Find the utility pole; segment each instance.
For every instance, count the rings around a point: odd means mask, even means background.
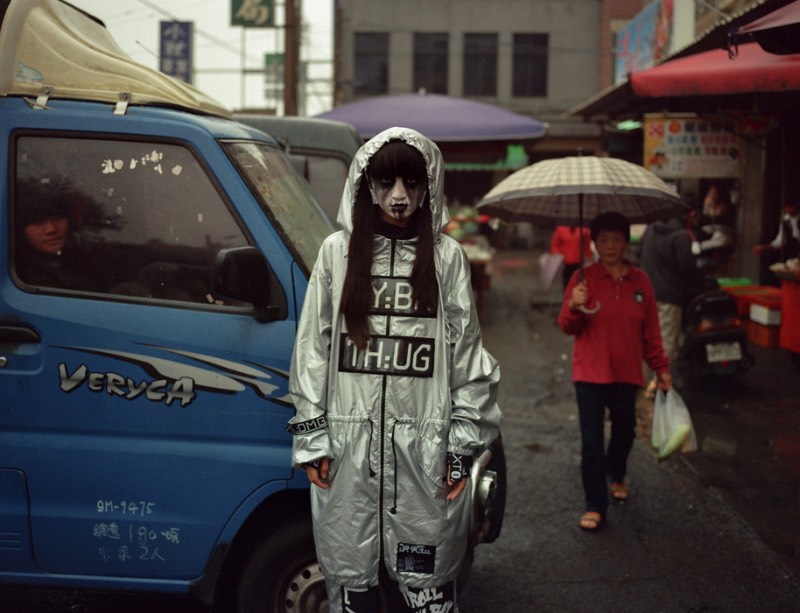
[[[301,8],[301,0],[286,0],[285,11],[285,17],[286,21],[285,30],[284,75],[284,115],[291,116],[298,114],[298,83],[302,9]]]
[[[341,5],[341,2],[336,1],[334,11],[334,49],[333,72],[333,103],[334,107],[344,103],[345,102],[342,81],[342,33],[344,16],[343,14],[344,10]]]

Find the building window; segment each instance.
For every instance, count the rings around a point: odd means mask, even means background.
[[[516,97],[529,96],[547,96],[548,34],[513,34],[513,84],[512,95]]]
[[[356,32],[355,37],[355,55],[354,92],[355,96],[371,96],[384,94],[388,93],[388,64],[389,34],[384,32]]]
[[[428,93],[447,94],[448,72],[448,33],[414,33],[414,89],[418,91],[424,88]]]
[[[466,33],[464,40],[464,73],[463,78],[465,96],[495,96],[497,89],[497,59],[498,39],[497,34],[489,33]]]

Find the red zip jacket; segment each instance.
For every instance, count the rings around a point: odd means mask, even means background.
[[[551,239],[550,252],[563,254],[564,260],[564,264],[579,264],[581,261],[581,243],[579,229],[566,226],[557,226],[555,229]],[[590,261],[592,257],[591,238],[589,228],[583,228],[584,241],[583,239],[584,261]]]
[[[558,325],[564,333],[574,336],[573,369],[573,381],[593,383],[627,383],[644,386],[642,361],[646,362],[649,367],[658,374],[668,371],[669,361],[663,350],[654,290],[648,277],[640,268],[629,265],[629,271],[616,282],[600,262],[583,269],[589,292],[589,308],[594,308],[598,300],[601,306],[597,313],[587,314],[569,307],[572,290],[578,282],[578,271],[573,275],[565,291],[565,296],[558,318]]]

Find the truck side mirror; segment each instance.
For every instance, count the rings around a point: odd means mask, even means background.
[[[288,310],[285,294],[263,255],[254,247],[247,246],[220,250],[217,256],[213,272],[213,292],[221,297],[238,301],[253,303],[255,310],[255,318],[261,322],[281,320],[287,318]]]

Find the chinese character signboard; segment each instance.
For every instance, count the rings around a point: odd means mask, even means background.
[[[267,53],[265,56],[265,69],[264,73],[265,79],[265,97],[270,98],[278,98],[282,97],[284,88],[284,54],[280,53]]]
[[[264,57],[265,63],[265,70],[269,73],[273,73],[278,78],[282,78],[283,69],[285,62],[283,53],[266,53]]]
[[[616,36],[615,43],[615,83],[623,80],[629,73],[653,66],[656,61],[668,53],[673,24],[672,2],[657,0],[646,7],[621,30]]]
[[[661,178],[734,178],[739,176],[741,145],[739,138],[733,132],[734,126],[732,122],[728,123],[690,116],[675,116],[654,115],[645,117],[644,128],[644,166]]]
[[[192,75],[193,65],[192,54],[193,26],[192,22],[160,21],[160,71],[188,83],[192,83]]]
[[[614,82],[618,83],[624,81],[630,73],[649,68],[668,55],[689,44],[695,39],[695,3],[688,0],[654,0],[623,26],[615,35]]]
[[[231,26],[238,26],[262,28],[274,27],[274,0],[231,0]]]

